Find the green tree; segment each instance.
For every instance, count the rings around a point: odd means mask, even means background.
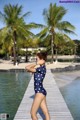
[[[29,54],[28,48],[36,48],[38,44],[37,42],[39,41],[37,40],[34,38],[35,39],[30,38],[27,40],[19,40],[17,44],[18,44],[18,48],[20,52],[21,50],[20,49],[21,47],[26,49],[25,55],[26,57],[26,63],[28,60],[28,52]]]
[[[75,54],[80,56],[80,40],[74,40],[75,44]]]
[[[71,38],[70,40],[70,36],[69,38],[66,34],[63,35],[59,33],[58,33],[55,35],[54,46],[56,57],[56,62],[57,60],[57,53],[61,52],[61,50],[63,54],[65,54],[64,50],[65,52],[65,47],[68,52],[66,53],[69,55],[75,54],[74,53],[75,43],[74,42]]]
[[[55,38],[57,34],[56,33],[58,32],[64,36],[65,34],[63,33],[73,33],[74,34],[73,30],[76,28],[72,25],[72,24],[67,21],[62,21],[63,18],[67,11],[64,7],[60,6],[55,5],[57,4],[52,4],[52,2],[49,7],[49,9],[44,9],[43,11],[43,15],[45,19],[46,25],[44,29],[38,34],[38,36],[43,37],[48,37],[46,36],[51,35],[51,40],[50,38],[51,42],[51,49],[52,59],[51,59],[53,63],[54,57],[54,48],[53,50],[55,42],[56,39]]]
[[[4,13],[0,12],[0,18],[4,21],[5,25],[5,27],[0,30],[0,33],[3,34],[3,43],[5,44],[6,41],[10,46],[9,42],[10,43],[14,44],[13,45],[14,57],[14,65],[15,65],[17,60],[16,53],[16,49],[17,41],[21,39],[22,40],[27,40],[33,36],[35,35],[30,31],[32,27],[33,28],[42,27],[41,25],[33,23],[26,24],[24,20],[24,17],[28,17],[26,16],[30,15],[30,12],[28,12],[22,15],[22,6],[18,6],[18,3],[17,5],[13,5],[9,4],[10,5],[5,5],[4,8]]]

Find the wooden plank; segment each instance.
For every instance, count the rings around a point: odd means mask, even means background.
[[[52,120],[73,120],[73,118],[67,106],[61,93],[60,92],[60,91],[54,79],[54,77],[50,70],[47,70],[47,72],[46,76],[44,80],[44,86],[47,91],[47,103],[51,119]],[[33,82],[33,75],[32,77],[29,84],[27,89],[22,100],[20,105],[14,118],[14,120],[31,120],[30,111],[34,96],[33,84],[34,80]],[[37,114],[37,115],[39,119],[40,120],[42,120],[42,117],[44,120],[44,116],[41,110],[39,108],[39,110]]]

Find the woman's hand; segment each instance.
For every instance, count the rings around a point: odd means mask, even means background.
[[[36,64],[30,64],[25,67],[25,68],[27,71],[28,72],[35,72],[37,70],[35,68]]]

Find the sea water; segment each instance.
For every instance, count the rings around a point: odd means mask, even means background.
[[[80,120],[80,71],[73,71],[75,72],[62,73],[54,74],[55,78],[56,81],[62,94],[69,109],[74,119],[75,120]]]
[[[0,72],[0,114],[7,113],[5,114],[9,114],[10,118],[9,116],[8,120],[13,120],[13,119],[15,115],[19,105],[22,99],[26,89],[28,85],[29,81],[31,78],[31,74],[30,74],[26,72]]]

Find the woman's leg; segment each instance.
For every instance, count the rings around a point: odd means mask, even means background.
[[[46,101],[46,97],[45,96],[40,105],[40,107],[42,110],[45,116],[45,120],[50,120],[50,116],[48,110]]]
[[[41,93],[37,93],[35,96],[31,109],[31,114],[32,120],[38,120],[36,113],[37,113],[38,109],[39,108],[41,103],[45,96]]]

